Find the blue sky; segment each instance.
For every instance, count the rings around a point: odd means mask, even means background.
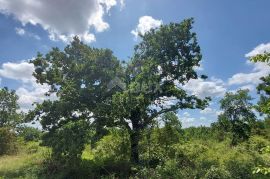
[[[79,35],[82,40],[92,46],[103,48],[110,48],[119,59],[127,61],[132,54],[134,45],[141,39],[135,37],[136,32],[144,33],[151,27],[157,27],[161,24],[166,24],[170,22],[179,22],[186,18],[195,17],[194,31],[197,33],[203,56],[202,68],[197,71],[209,76],[208,81],[196,80],[192,81],[185,87],[188,91],[200,96],[210,95],[214,97],[209,108],[203,111],[180,111],[179,116],[184,126],[197,125],[207,125],[216,120],[217,115],[220,111],[218,107],[218,101],[224,95],[225,91],[233,91],[243,87],[251,90],[251,94],[256,97],[255,87],[259,82],[260,77],[270,73],[269,67],[265,64],[252,64],[248,63],[247,57],[270,50],[270,9],[270,0],[229,0],[225,1],[207,0],[202,1],[194,0],[83,0],[79,1],[69,0],[52,1],[48,0],[0,0],[0,69],[1,87],[6,86],[16,90],[20,98],[19,102],[23,110],[31,109],[31,103],[35,101],[41,102],[45,98],[41,95],[48,87],[36,84],[31,76],[33,68],[26,61],[34,57],[38,51],[45,53],[55,46],[62,48],[66,45],[73,34]]]

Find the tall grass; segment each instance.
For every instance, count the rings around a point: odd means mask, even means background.
[[[0,178],[8,179],[13,178],[23,178],[27,179],[38,178],[38,169],[41,163],[43,162],[44,158],[44,153],[48,151],[48,149],[43,147],[38,146],[38,142],[32,142],[25,144],[25,146],[15,155],[9,155],[1,156],[0,159]]]

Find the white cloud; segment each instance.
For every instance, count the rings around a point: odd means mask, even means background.
[[[256,63],[252,63],[248,62],[248,64],[253,66],[252,72],[248,73],[238,73],[234,75],[230,78],[228,80],[228,84],[231,85],[238,85],[249,84],[256,85],[261,82],[260,78],[269,74],[270,72],[270,66],[265,63],[258,62]]]
[[[178,114],[178,117],[182,124],[183,128],[187,128],[193,126],[197,126],[195,127],[202,126],[210,126],[210,125],[213,121],[211,117],[209,115],[208,117],[204,116],[199,116],[195,115],[198,117],[190,116],[192,115],[188,112],[184,112],[183,114]]]
[[[140,16],[139,22],[136,28],[130,32],[136,37],[134,38],[138,38],[139,34],[142,34],[143,35],[147,32],[153,28],[156,28],[160,26],[161,24],[162,26],[162,20],[157,20],[150,16],[142,16],[141,18]]]
[[[252,71],[248,73],[238,73],[234,74],[231,78],[228,79],[228,85],[243,85],[239,88],[244,89],[249,89],[250,91],[254,90],[256,85],[258,85],[261,81],[261,77],[267,76],[270,72],[270,68],[269,64],[260,62],[255,63],[251,62],[248,60],[246,64],[252,66]],[[256,47],[251,51],[249,53],[245,54],[245,57],[249,58],[255,56],[259,54],[262,54],[266,52],[270,52],[270,43],[266,43],[268,44],[261,44]]]
[[[16,34],[17,34],[21,36],[26,36],[34,38],[37,40],[38,40],[42,39],[37,35],[33,33],[29,32],[28,32],[22,28],[16,28],[18,27],[15,28]]]
[[[40,103],[45,100],[48,99],[50,98],[46,96],[44,94],[49,90],[49,86],[45,85],[35,84],[37,83],[32,83],[29,85],[24,85],[20,87],[16,90],[16,94],[19,96],[18,103],[19,104],[22,111],[28,111],[28,110],[33,108],[34,107],[33,104],[35,102]],[[56,96],[54,95],[50,97],[51,101],[52,100],[56,99]]]
[[[200,117],[200,120],[203,121],[207,120],[207,118],[205,117]]]
[[[201,114],[211,114],[215,113],[215,110],[209,107],[205,108],[205,109],[200,111]]]
[[[15,28],[16,34],[21,35],[19,36],[23,36],[25,34],[25,30],[22,28]]]
[[[125,1],[121,0],[79,0],[81,1],[73,0],[58,0],[54,1],[50,0],[11,0],[0,0],[0,12],[5,14],[12,15],[21,22],[24,26],[28,24],[36,25],[38,24],[42,26],[46,30],[49,32],[49,37],[53,40],[59,40],[68,41],[72,36],[77,35],[83,40],[87,42],[95,41],[94,35],[89,30],[94,27],[97,32],[101,32],[109,28],[109,24],[103,20],[105,14],[106,15],[112,7],[118,4],[122,7]]]
[[[240,87],[240,89],[245,90],[246,89],[250,91],[253,91],[255,88],[255,86],[250,84],[249,85],[245,85]]]
[[[196,119],[194,117],[190,117],[190,114],[188,112],[184,112],[183,115],[178,115],[178,117],[180,120],[184,128],[192,126]]]
[[[33,80],[32,74],[34,70],[34,66],[26,61],[23,61],[19,63],[7,62],[2,64],[2,68],[0,70],[0,76],[6,78],[10,79],[19,80],[25,83],[29,82]]]
[[[26,61],[16,63],[12,62],[7,62],[2,64],[2,66],[0,70],[0,75],[1,77],[9,79],[18,81],[21,85],[16,91],[16,93],[19,97],[18,103],[20,106],[22,111],[28,111],[28,110],[33,108],[32,104],[35,102],[41,102],[46,99],[48,99],[48,97],[44,96],[45,92],[47,92],[49,88],[49,86],[45,85],[41,85],[36,83],[34,77],[33,78],[32,74],[34,71],[34,66]],[[55,99],[57,97],[53,96],[49,98],[51,99]]]
[[[184,89],[192,93],[192,94],[202,98],[210,96],[211,97],[219,97],[223,96],[226,91],[226,89],[222,80],[220,79],[213,78],[207,81],[202,79],[193,79],[183,86]]]
[[[190,114],[188,112],[184,112],[183,115],[186,117],[190,117]]]
[[[270,43],[264,44],[265,43],[261,44],[256,47],[250,52],[245,55],[245,57],[249,58],[250,57],[256,56],[256,55],[265,53],[266,52],[270,52]]]

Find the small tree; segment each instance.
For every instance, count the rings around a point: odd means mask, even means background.
[[[10,91],[7,87],[3,87],[5,88],[0,89],[0,127],[15,127],[20,121],[20,116],[17,112],[18,108],[19,110],[19,106],[17,103],[18,97],[13,89]]]
[[[250,137],[251,131],[252,126],[256,119],[256,117],[253,111],[252,110],[253,106],[250,101],[252,100],[251,96],[249,96],[248,91],[249,90],[239,90],[235,93],[229,92],[226,93],[224,97],[220,102],[221,106],[220,108],[224,111],[223,113],[219,115],[219,121],[220,125],[223,129],[228,131],[229,130],[232,134],[232,145],[236,145],[239,142],[246,140]]]
[[[42,133],[43,132],[38,129],[33,127],[25,126],[20,126],[18,127],[17,128],[17,132],[19,136],[24,138],[25,141],[36,141],[40,140],[41,135]]]
[[[159,142],[164,145],[165,145],[166,150],[169,145],[179,142],[180,138],[181,130],[182,126],[181,123],[178,118],[174,112],[170,112],[163,114],[161,120],[164,124],[164,128],[163,126],[160,130],[159,128]]]
[[[6,154],[12,154],[16,152],[17,150],[17,146],[16,137],[15,133],[8,128],[4,127],[1,127],[0,130],[0,156]]]

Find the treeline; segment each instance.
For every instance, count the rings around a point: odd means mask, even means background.
[[[200,74],[195,70],[200,64],[202,57],[195,33],[192,30],[193,19],[187,19],[180,23],[171,23],[152,30],[141,37],[141,41],[134,47],[134,53],[128,62],[122,62],[114,56],[111,50],[92,48],[84,44],[76,37],[63,51],[55,47],[45,55],[39,53],[35,59],[31,61],[35,68],[34,76],[38,83],[49,85],[50,89],[45,95],[57,95],[57,100],[47,100],[40,104],[36,104],[34,109],[25,114],[18,114],[17,96],[14,91],[10,91],[6,88],[1,90],[0,137],[0,154],[10,154],[11,150],[17,148],[12,146],[19,140],[30,141],[36,140],[42,146],[47,148],[47,154],[39,165],[38,169],[27,175],[38,178],[167,178],[265,178],[269,177],[269,164],[270,128],[270,99],[269,76],[262,78],[262,83],[257,87],[261,97],[258,105],[253,105],[248,90],[239,90],[235,92],[227,92],[220,102],[220,107],[223,112],[218,116],[218,120],[209,127],[192,127],[183,129],[181,123],[176,114],[179,110],[188,109],[205,109],[212,97],[201,99],[185,91],[183,87],[190,79],[207,79],[206,75]],[[255,62],[261,61],[268,64],[270,55],[266,53],[250,59]],[[42,134],[37,130],[21,125],[37,121],[41,124]],[[255,109],[264,116],[266,120],[258,120],[255,114]],[[36,152],[42,149],[36,145]]]

